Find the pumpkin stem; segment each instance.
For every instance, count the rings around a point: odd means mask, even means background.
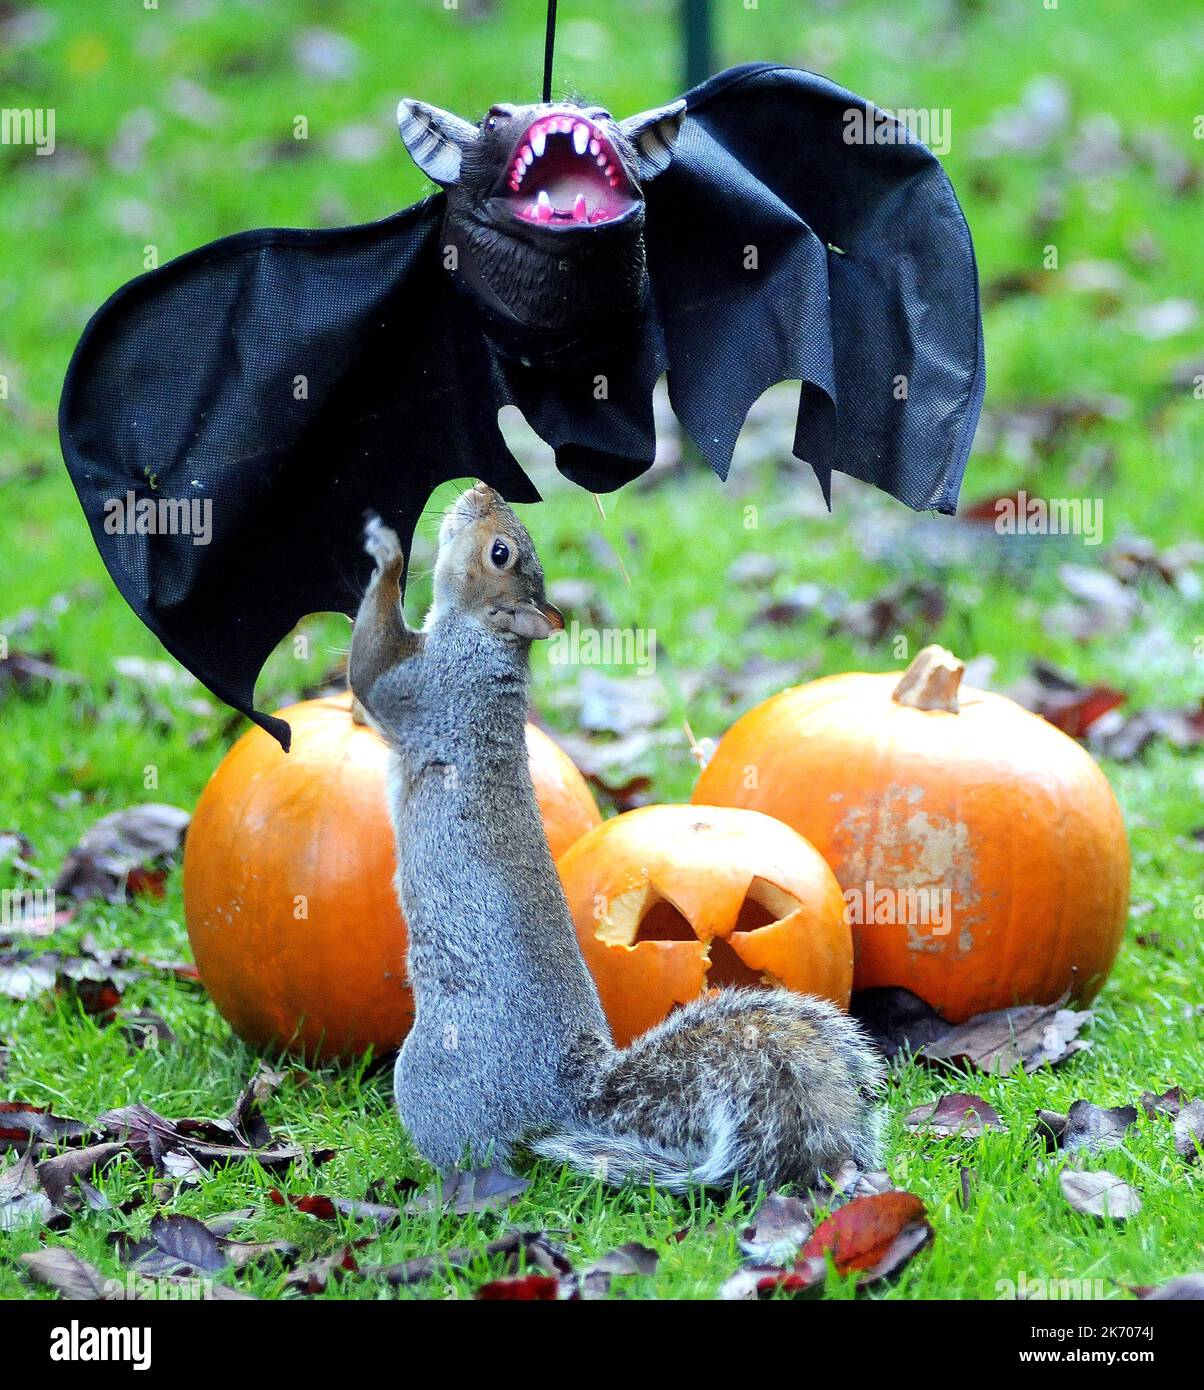
[[[959,709],[958,691],[965,668],[964,663],[940,645],[931,645],[922,649],[910,664],[893,693],[893,699],[898,703],[925,710],[940,710],[956,714]]]

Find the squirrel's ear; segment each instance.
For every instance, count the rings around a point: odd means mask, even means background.
[[[538,605],[534,601],[512,608],[498,608],[491,611],[490,619],[498,629],[532,640],[541,640],[549,638],[553,632],[564,630],[564,619],[559,610],[547,600]]]
[[[479,132],[476,127],[449,112],[414,99],[406,98],[399,103],[397,113],[399,133],[408,151],[420,169],[434,181],[444,186],[454,185],[459,181],[462,152],[478,138]]]
[[[638,156],[641,180],[646,181],[663,172],[669,165],[677,138],[686,115],[686,103],[683,98],[672,104],[641,113],[620,122],[621,128],[635,148]]]

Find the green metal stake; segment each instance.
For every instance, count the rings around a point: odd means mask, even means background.
[[[692,87],[702,82],[714,72],[714,48],[712,0],[683,0],[684,51],[685,55],[685,79],[687,87]]]

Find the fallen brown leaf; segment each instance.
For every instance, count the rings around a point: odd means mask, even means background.
[[[102,1143],[69,1150],[38,1163],[37,1171],[42,1187],[56,1207],[67,1210],[81,1201],[77,1182],[87,1179],[91,1174],[104,1168],[129,1152],[122,1143]]]
[[[75,1301],[97,1301],[110,1297],[111,1282],[92,1265],[70,1250],[61,1246],[54,1246],[19,1256],[36,1282],[50,1286],[66,1298]]]
[[[838,1274],[858,1273],[858,1288],[892,1275],[935,1238],[927,1218],[924,1203],[913,1194],[905,1191],[892,1191],[855,1199],[826,1218],[803,1247],[795,1264],[795,1272],[820,1283],[825,1278],[829,1256]]]
[[[1062,1000],[1053,1004],[1017,1006],[980,1015],[953,1029],[938,1040],[924,1045],[916,1054],[917,1058],[933,1065],[953,1068],[968,1067],[987,1073],[1007,1074],[1020,1065],[1029,1073],[1044,1065],[1057,1065],[1091,1044],[1076,1037],[1093,1015],[1090,1010],[1073,1011],[1060,1007]]]
[[[1059,1176],[1059,1182],[1066,1201],[1077,1212],[1095,1217],[1123,1221],[1139,1213],[1142,1206],[1140,1197],[1136,1190],[1116,1175],[1105,1170],[1086,1172],[1078,1170],[1065,1170]]]
[[[48,1108],[21,1101],[0,1102],[0,1146],[57,1145],[82,1142],[92,1133],[91,1127],[77,1120],[55,1115]]]
[[[181,808],[159,803],[144,803],[108,814],[91,826],[67,858],[55,882],[55,892],[79,899],[99,898],[112,903],[123,903],[139,886],[154,891],[157,873],[178,854],[190,816]]]
[[[904,1127],[932,1136],[942,1138],[953,1137],[978,1138],[989,1129],[1003,1129],[998,1113],[983,1099],[975,1095],[957,1092],[943,1096],[937,1100],[915,1108],[903,1119]]]
[[[616,1277],[639,1276],[650,1276],[656,1272],[660,1258],[652,1249],[636,1242],[628,1242],[604,1254],[581,1274],[578,1283],[579,1296],[584,1299],[596,1299],[606,1297]]]
[[[503,1208],[518,1200],[530,1186],[530,1180],[491,1166],[491,1168],[458,1171],[410,1201],[405,1210],[410,1213],[423,1212],[447,1208],[458,1215]]]
[[[802,1245],[811,1235],[815,1226],[814,1204],[811,1198],[771,1193],[759,1207],[751,1224],[741,1232],[738,1243],[742,1253],[758,1264],[781,1265],[794,1259]]]
[[[1137,1113],[1135,1107],[1128,1105],[1105,1108],[1084,1100],[1075,1100],[1064,1117],[1055,1112],[1039,1111],[1037,1130],[1048,1148],[1057,1148],[1067,1152],[1080,1151],[1094,1153],[1123,1145],[1128,1129],[1136,1123]]]
[[[1173,1118],[1179,1114],[1183,1103],[1183,1095],[1181,1086],[1172,1086],[1159,1095],[1149,1091],[1142,1092],[1140,1103],[1146,1114],[1151,1118],[1161,1115],[1166,1115]]]
[[[1195,1301],[1204,1300],[1204,1271],[1177,1277],[1160,1286],[1148,1286],[1130,1289],[1139,1299],[1157,1301]]]
[[[1190,1162],[1196,1162],[1204,1148],[1204,1100],[1197,1099],[1182,1107],[1174,1122],[1175,1146],[1176,1153]]]

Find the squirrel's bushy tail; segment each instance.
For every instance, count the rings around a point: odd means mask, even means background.
[[[750,1185],[813,1184],[850,1158],[863,1168],[878,1166],[881,1158],[880,1118],[875,1103],[883,1082],[882,1062],[855,1022],[827,1001],[781,989],[728,989],[690,1002],[623,1050],[610,1053],[581,1068],[584,1084],[576,1113],[527,1143],[535,1153],[617,1186],[627,1181],[650,1182],[673,1192],[696,1186],[726,1187],[736,1178]]]
[[[538,1156],[568,1166],[582,1174],[616,1186],[629,1182],[652,1184],[666,1191],[682,1192],[693,1186],[725,1186],[738,1166],[738,1130],[734,1121],[719,1121],[708,1144],[671,1149],[638,1135],[607,1133],[592,1127],[562,1129],[531,1140],[528,1147]]]

